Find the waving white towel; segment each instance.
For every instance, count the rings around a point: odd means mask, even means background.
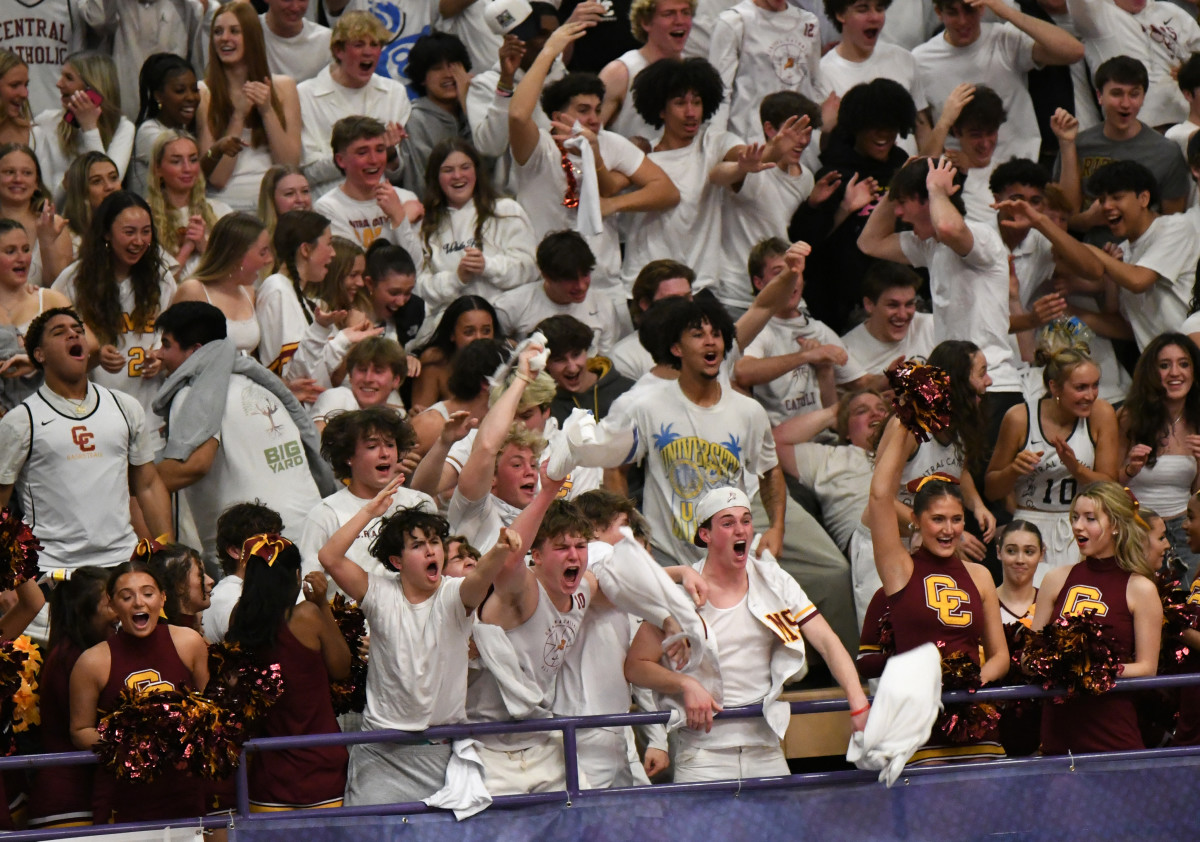
[[[599,186],[591,144],[580,132],[582,127],[578,120],[574,127],[575,134],[563,142],[564,148],[578,150],[580,159],[581,173],[578,185],[579,204],[577,213],[576,228],[579,234],[586,237],[600,235],[603,231],[603,220],[600,209]]]

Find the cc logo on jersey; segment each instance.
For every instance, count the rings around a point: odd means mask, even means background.
[[[72,442],[79,447],[81,452],[90,452],[95,450],[95,445],[91,443],[96,436],[88,431],[86,426],[80,425],[71,428],[71,432]]]
[[[140,692],[163,692],[176,689],[172,683],[162,680],[160,673],[156,670],[147,669],[132,673],[126,677],[124,683],[127,688]]]
[[[1108,609],[1107,604],[1102,601],[1102,593],[1098,588],[1084,585],[1076,585],[1069,590],[1064,601],[1060,616],[1064,618],[1078,615],[1087,610],[1094,610],[1097,616],[1106,616]]]
[[[954,627],[962,627],[970,625],[972,621],[972,613],[962,607],[970,603],[970,594],[959,587],[955,579],[946,574],[931,574],[924,579],[927,606],[937,612],[939,620],[943,625]]]

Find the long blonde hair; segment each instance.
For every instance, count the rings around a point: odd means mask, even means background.
[[[15,52],[9,49],[0,49],[0,79],[12,70],[19,67],[28,67],[27,63]],[[21,117],[27,126],[31,125],[33,119],[28,97],[23,104]],[[0,128],[11,122],[6,112],[0,110]]]
[[[222,217],[210,231],[209,246],[192,276],[196,280],[205,285],[223,280],[233,274],[255,242],[265,229],[263,222],[249,213],[237,212]]]
[[[274,196],[279,182],[284,178],[291,175],[305,175],[300,167],[289,164],[275,164],[267,170],[261,181],[257,207],[259,218],[265,223],[273,241],[275,228],[278,218]]]
[[[210,30],[209,49],[210,58],[205,78],[205,82],[210,94],[207,122],[212,137],[216,140],[223,136],[233,113],[233,105],[224,68],[220,62],[212,33],[219,17],[228,14],[234,15],[242,31],[244,61],[247,80],[258,81],[271,78],[261,23],[257,13],[249,3],[228,3],[220,8],[214,16]],[[251,110],[244,125],[251,130],[251,145],[256,148],[264,145],[267,139],[261,116],[256,108]],[[288,129],[282,105],[273,84],[270,95],[271,106],[283,128]]]
[[[162,248],[173,255],[177,254],[182,244],[179,230],[173,218],[172,209],[168,207],[160,170],[167,146],[178,141],[189,141],[199,152],[199,147],[195,138],[187,132],[174,129],[164,129],[157,137],[152,148],[146,198],[151,210],[152,220],[157,231]],[[187,216],[198,215],[203,218],[206,227],[210,232],[218,220],[206,197],[206,184],[201,170],[197,175],[188,197]]]
[[[98,127],[105,149],[109,145],[122,116],[120,91],[115,63],[110,56],[96,52],[81,52],[69,55],[64,65],[71,65],[88,88],[95,90],[102,97],[100,117]],[[67,122],[64,117],[58,124],[57,133],[62,150],[69,155],[77,150],[82,134],[80,128]]]
[[[364,274],[365,272],[365,252],[357,242],[344,237],[334,236],[332,240],[334,256],[329,265],[325,277],[316,296],[327,310],[352,309],[369,314],[372,310],[372,301],[365,285],[358,290],[353,300],[349,299],[343,287],[343,282],[352,269],[356,259],[360,257],[364,258]]]
[[[1114,530],[1114,556],[1121,569],[1133,574],[1138,574],[1154,579],[1156,565],[1146,558],[1145,551],[1148,530],[1145,520],[1141,516],[1134,501],[1126,490],[1115,482],[1103,481],[1090,484],[1076,495],[1071,504],[1070,513],[1073,518],[1077,502],[1085,497],[1091,500],[1108,518]]]

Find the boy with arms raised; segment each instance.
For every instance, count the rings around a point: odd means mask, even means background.
[[[506,560],[523,563],[522,542],[515,531],[503,528],[492,549],[463,578],[443,578],[444,542],[449,533],[446,520],[422,509],[402,509],[383,522],[378,536],[371,544],[371,553],[377,564],[398,574],[369,573],[345,556],[369,523],[387,513],[403,477],[395,477],[330,538],[317,557],[338,588],[360,604],[371,630],[372,659],[367,681],[367,700],[363,718],[363,729],[423,730],[431,726],[463,722],[466,718],[467,660],[473,610],[481,603]],[[453,748],[445,744],[366,744],[351,746],[345,803],[351,805],[419,801],[442,789]]]

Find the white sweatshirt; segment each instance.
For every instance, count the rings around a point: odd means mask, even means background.
[[[264,365],[285,379],[311,377],[326,389],[332,386],[331,375],[344,359],[350,347],[350,341],[336,328],[320,326],[315,320],[310,324],[298,299],[291,279],[282,274],[273,274],[264,281],[257,294],[255,309],[261,332],[259,354]]]

